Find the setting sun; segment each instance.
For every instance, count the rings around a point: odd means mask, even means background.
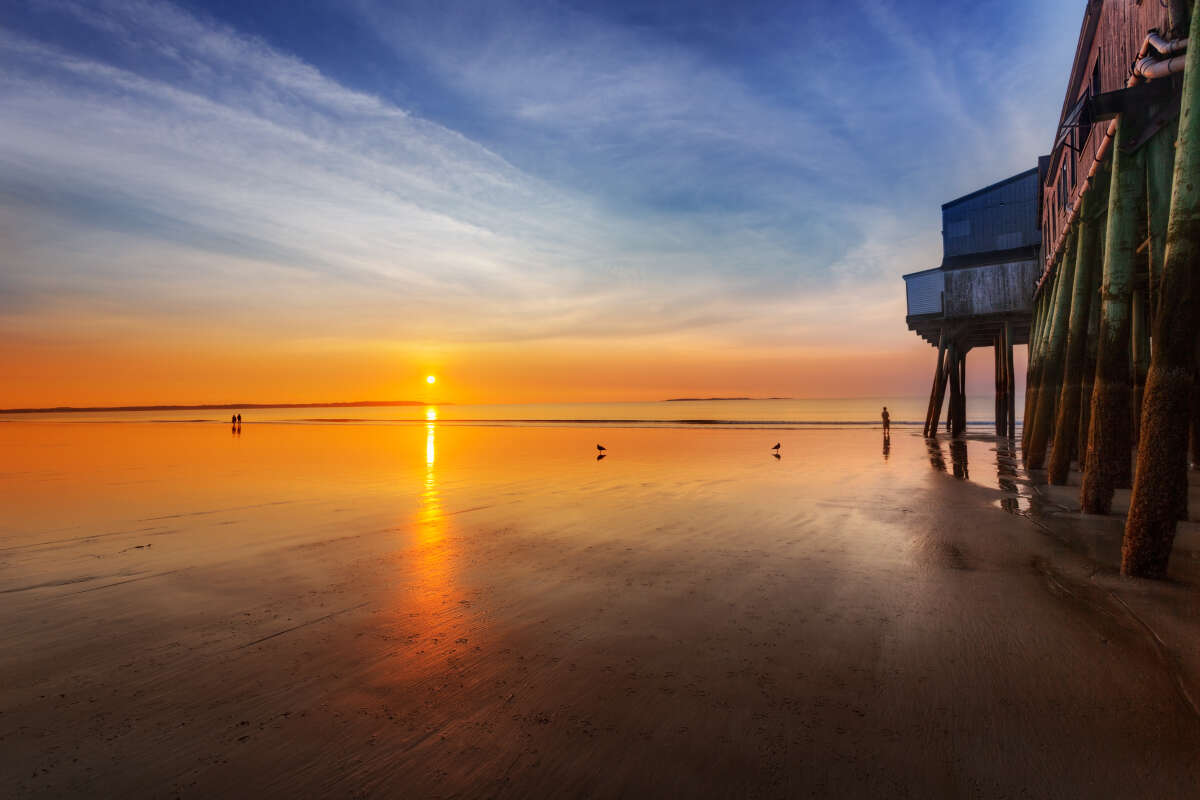
[[[436,381],[436,377],[432,375],[428,375],[425,380],[429,384],[434,384]]]

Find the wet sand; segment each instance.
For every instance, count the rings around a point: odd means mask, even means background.
[[[1037,488],[1003,446],[985,438],[931,448],[912,431],[896,430],[886,452],[875,430],[690,430],[349,425],[246,425],[240,437],[213,425],[0,423],[0,506],[0,797],[143,796],[884,796],[1195,796],[1200,785],[1200,592],[1200,536],[1188,525],[1178,541],[1170,582],[1126,581],[1116,576],[1120,521],[1079,518],[1065,493]],[[768,452],[782,438],[782,459]]]

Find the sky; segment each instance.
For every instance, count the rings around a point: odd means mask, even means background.
[[[430,373],[448,402],[649,400],[677,396],[837,397],[923,394],[933,375],[933,351],[905,328],[903,274],[941,262],[940,204],[1034,165],[1052,143],[1084,4],[1041,0],[778,2],[403,2],[291,0],[161,2],[32,0],[0,6],[0,386],[0,407],[416,398]],[[990,353],[967,359],[974,388],[990,392]]]

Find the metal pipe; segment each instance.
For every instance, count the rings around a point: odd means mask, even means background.
[[[1188,42],[1187,37],[1168,41],[1161,36],[1158,31],[1152,30],[1147,35],[1138,54],[1138,59],[1146,56],[1151,46],[1163,56],[1169,56],[1186,49]]]
[[[1134,75],[1141,77],[1148,81],[1165,77],[1183,71],[1186,63],[1186,55],[1178,55],[1162,60],[1149,56],[1143,57],[1136,62],[1133,69]]]

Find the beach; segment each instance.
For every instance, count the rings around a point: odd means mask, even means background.
[[[871,426],[633,426],[452,424],[426,423],[254,424],[29,421],[0,423],[5,465],[0,487],[0,795],[11,797],[179,796],[526,797],[532,796],[1193,797],[1200,782],[1200,535],[1192,522],[1181,526],[1168,582],[1119,578],[1120,518],[1081,518],[1071,489],[1048,491],[1005,442],[978,433],[953,443],[898,426],[888,442]]]

